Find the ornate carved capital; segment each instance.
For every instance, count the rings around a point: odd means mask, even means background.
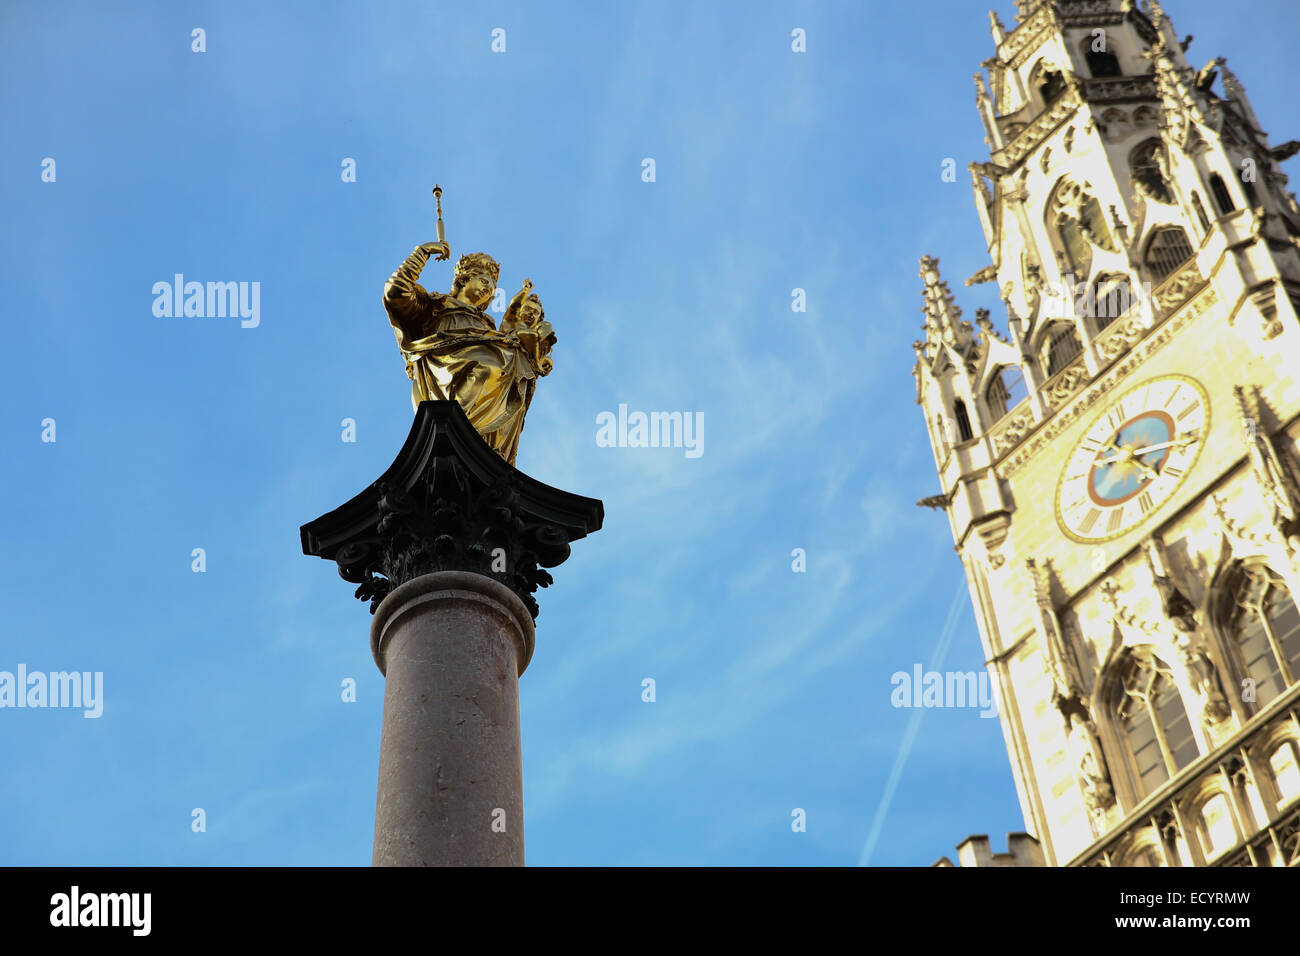
[[[395,463],[371,486],[339,508],[301,527],[303,553],[335,561],[343,579],[358,585],[354,596],[370,603],[371,614],[394,587],[424,574],[451,570],[470,571],[498,580],[517,594],[535,619],[540,611],[532,592],[554,582],[545,568],[556,567],[569,557],[571,542],[599,529],[603,521],[603,503],[544,485],[507,464],[479,436],[456,401],[421,402],[409,435]]]

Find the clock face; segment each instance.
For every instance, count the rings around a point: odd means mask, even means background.
[[[1056,498],[1056,520],[1068,537],[1078,542],[1096,542],[1118,537],[1142,522],[1171,497],[1192,468],[1208,425],[1208,400],[1202,385],[1187,376],[1168,376],[1145,382],[1121,396],[1093,423],[1070,457],[1063,472]]]

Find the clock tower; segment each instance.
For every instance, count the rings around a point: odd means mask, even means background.
[[[914,343],[917,403],[924,409],[940,490],[918,503],[946,513],[966,575],[1024,817],[1038,848],[1002,859],[1062,866],[1300,866],[1300,232],[1300,210],[1279,164],[1300,150],[1300,141],[1271,146],[1241,83],[1221,58],[1196,69],[1159,0],[1019,0],[1014,27],[990,13],[995,51],[974,80],[990,158],[970,165],[974,200],[992,262],[966,283],[995,282],[1007,315],[1004,335],[984,309],[965,322],[935,258],[922,258],[924,338]]]

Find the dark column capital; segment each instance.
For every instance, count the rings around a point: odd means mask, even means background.
[[[393,464],[373,484],[340,507],[300,527],[303,553],[335,561],[344,580],[358,585],[354,596],[370,602],[371,614],[393,589],[421,575],[444,571],[471,571],[495,579],[517,594],[535,620],[539,611],[533,592],[554,582],[546,568],[556,567],[569,557],[571,542],[602,528],[603,502],[546,486],[506,463],[479,436],[456,401],[424,401],[418,406],[409,436]]]

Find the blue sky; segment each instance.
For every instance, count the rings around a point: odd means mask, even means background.
[[[383,683],[368,650],[369,613],[328,563],[301,555],[297,527],[355,495],[390,464],[410,427],[409,385],[379,298],[384,280],[416,244],[434,239],[431,186],[441,182],[452,253],[490,251],[509,293],[530,276],[558,333],[554,373],[539,385],[517,465],[543,482],[605,500],[605,529],[579,544],[540,600],[536,656],[521,681],[527,851],[530,865],[928,865],[969,834],[1023,829],[999,723],[973,709],[918,712],[891,707],[890,674],[932,661],[957,594],[944,667],[977,670],[983,656],[944,518],[912,504],[938,487],[910,372],[920,304],[917,257],[936,254],[968,317],[994,300],[961,280],[988,263],[966,176],[942,183],[941,161],[987,159],[969,77],[992,51],[983,3],[920,4],[149,3],[120,8],[6,2],[0,15],[3,331],[0,420],[5,438],[0,669],[103,671],[104,713],[0,708],[0,864],[367,865],[370,861]],[[1229,16],[1211,0],[1166,0],[1195,62],[1226,55],[1276,144],[1300,134],[1286,69],[1300,25],[1293,0],[1256,0]],[[704,451],[596,447],[596,415],[619,407],[704,413]],[[154,316],[152,286],[178,273],[191,280],[260,282],[260,322]],[[865,850],[905,734],[913,741],[867,855]],[[448,264],[430,264],[424,285],[446,291]],[[791,572],[792,548],[807,549],[807,573]],[[342,702],[339,682],[356,678],[358,702]],[[807,30],[807,53],[790,52],[793,28]],[[192,28],[206,30],[206,53],[191,52]],[[793,288],[806,289],[807,312],[791,312]],[[207,571],[191,571],[191,549],[206,549]],[[792,809],[807,811],[807,833],[792,832]],[[643,678],[656,679],[657,702],[641,701]],[[192,809],[206,811],[207,832],[191,832]],[[341,182],[343,159],[356,160],[357,182]],[[341,441],[342,419],[357,422],[357,442]],[[506,53],[490,51],[495,27],[506,30]],[[56,182],[41,182],[44,158],[56,160]],[[641,181],[644,158],[656,160],[656,182]],[[55,419],[57,442],[40,440],[45,418]]]

